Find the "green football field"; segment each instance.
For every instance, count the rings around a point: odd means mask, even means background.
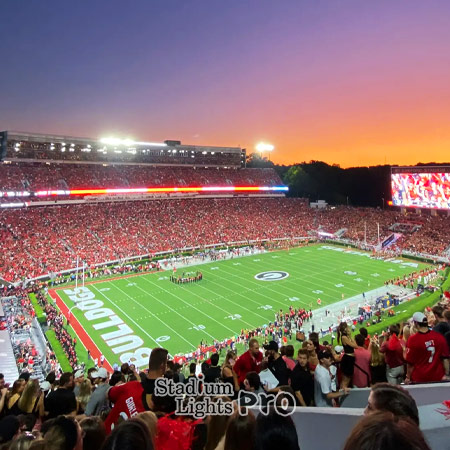
[[[202,271],[204,280],[195,283],[176,285],[169,280],[170,271],[89,283],[81,290],[76,292],[72,289],[58,289],[57,293],[104,355],[111,365],[116,362],[127,361],[137,348],[163,346],[173,355],[190,352],[197,348],[201,340],[212,343],[213,339],[223,340],[240,333],[241,329],[252,329],[274,320],[274,313],[282,308],[285,312],[289,306],[318,309],[317,298],[321,299],[321,307],[367,292],[383,285],[384,281],[423,268],[425,264],[403,260],[384,261],[371,259],[362,251],[349,252],[342,247],[317,244],[305,247],[248,256],[193,266],[177,270],[177,274]]]

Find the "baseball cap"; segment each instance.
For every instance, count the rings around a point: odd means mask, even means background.
[[[44,391],[49,391],[51,388],[51,384],[47,381],[42,381],[40,384],[40,388]]]
[[[326,350],[323,350],[318,353],[318,358],[319,360],[327,358],[332,358],[332,355],[330,351]]]
[[[268,344],[263,346],[265,350],[273,350],[277,352],[278,352],[278,344],[274,341],[270,341]]]
[[[91,373],[91,377],[94,378],[100,378],[104,379],[108,377],[108,373],[106,369],[104,368],[100,368],[96,371],[94,371]]]
[[[417,323],[427,323],[427,319],[425,315],[424,314],[420,312],[417,312],[413,314],[413,321]]]
[[[343,346],[339,345],[336,345],[334,349],[336,353],[340,353],[344,350]]]
[[[84,371],[81,369],[80,369],[76,371],[74,375],[74,378],[78,378],[84,376]]]

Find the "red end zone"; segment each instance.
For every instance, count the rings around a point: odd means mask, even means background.
[[[56,290],[52,289],[53,290],[49,290],[49,294],[53,299],[63,315],[65,316],[66,320],[68,319],[79,340],[82,342],[86,349],[88,349],[93,360],[97,359],[100,361],[101,352],[97,346],[87,333],[78,320],[73,314],[70,314],[70,320],[69,317],[69,309],[67,306],[57,293]],[[113,371],[112,367],[109,362],[105,358],[104,366],[108,371],[112,373]]]

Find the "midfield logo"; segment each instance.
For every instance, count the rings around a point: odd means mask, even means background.
[[[260,281],[278,281],[286,278],[289,277],[289,273],[282,271],[266,271],[268,272],[263,272],[256,275],[255,274],[255,279],[259,280]]]

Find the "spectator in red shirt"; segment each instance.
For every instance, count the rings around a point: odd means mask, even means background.
[[[403,356],[405,344],[404,341],[399,339],[398,337],[400,333],[400,327],[396,324],[389,326],[389,333],[386,340],[381,344],[380,352],[385,355],[386,367],[386,376],[389,383],[397,385],[402,382],[404,374],[404,365],[405,361]]]
[[[370,386],[371,381],[370,372],[370,363],[371,355],[369,350],[364,347],[365,339],[363,335],[359,334],[355,336],[355,341],[358,347],[354,349],[355,357],[355,365],[353,377],[353,386],[360,388],[364,388]]]
[[[410,336],[407,342],[406,360],[407,362],[407,371],[406,382],[436,382],[445,379],[450,379],[449,374],[449,350],[445,338],[439,333],[429,329],[426,317],[422,312],[417,312],[413,315],[413,319],[418,330],[418,332]]]
[[[244,382],[246,375],[250,372],[254,372],[259,373],[261,369],[261,363],[263,358],[263,354],[259,351],[259,343],[257,339],[253,338],[249,340],[249,350],[240,356],[237,360],[233,368],[238,377],[238,382],[240,386]]]
[[[149,371],[146,377],[140,381],[130,381],[124,384],[113,386],[108,393],[108,398],[114,405],[105,422],[105,426],[107,434],[111,432],[117,424],[121,416],[124,419],[128,419],[150,408],[156,379],[163,376],[166,370],[168,351],[162,348],[156,348],[152,350],[149,361]]]

